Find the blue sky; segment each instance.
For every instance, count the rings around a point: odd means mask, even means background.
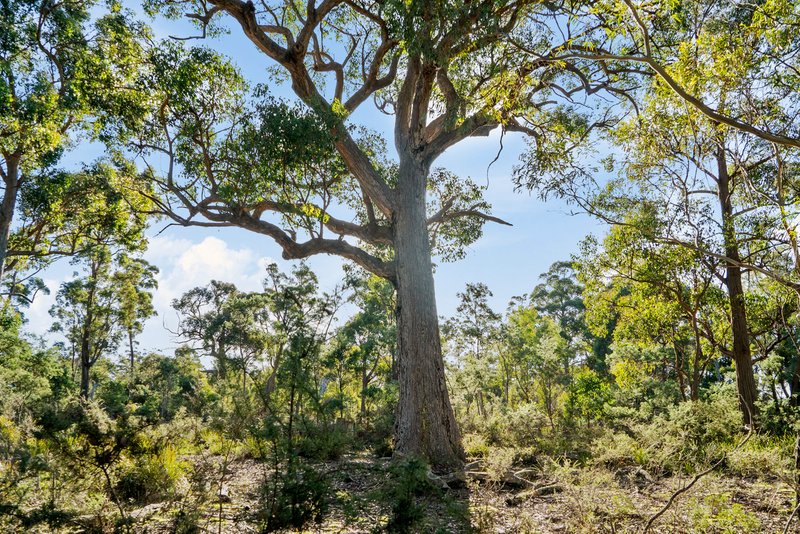
[[[560,201],[543,202],[526,191],[515,192],[511,180],[512,170],[526,142],[519,136],[507,135],[503,141],[504,148],[498,160],[492,164],[500,146],[500,131],[495,131],[489,137],[469,139],[453,147],[435,163],[480,184],[489,183],[487,199],[493,206],[493,214],[511,223],[514,227],[486,224],[483,238],[471,246],[465,259],[454,263],[438,263],[435,275],[439,315],[452,315],[458,302],[456,294],[469,282],[485,282],[494,293],[492,303],[496,310],[503,310],[511,296],[529,292],[538,281],[538,276],[554,262],[565,259],[577,251],[580,240],[590,233],[603,232],[602,224],[584,215],[569,215],[570,208]],[[169,331],[178,322],[169,302],[187,290],[215,279],[234,283],[243,290],[259,289],[266,263],[277,260],[284,269],[291,264],[280,260],[280,249],[268,237],[237,229],[166,228],[163,223],[152,228],[146,259],[160,268],[159,286],[154,299],[159,315],[149,321],[140,339],[140,350],[171,352],[179,343]],[[234,28],[230,33],[203,43],[229,56],[252,83],[268,83],[270,61]],[[27,313],[29,331],[43,335],[48,329],[51,321],[48,312],[59,284],[71,276],[75,268],[63,260],[42,274],[52,294],[39,297]],[[317,274],[324,289],[330,289],[342,278],[341,259],[318,255],[308,262]],[[353,121],[389,136],[393,121],[366,102],[354,115]],[[150,22],[157,36],[180,35],[192,30],[182,23],[156,20]],[[99,154],[98,146],[78,145],[66,161],[74,165],[94,160]],[[270,89],[278,95],[290,95],[286,88],[271,84]]]

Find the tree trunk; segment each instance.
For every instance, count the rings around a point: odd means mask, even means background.
[[[80,394],[83,399],[89,399],[90,371],[90,362],[88,354],[88,345],[85,352],[83,346],[81,350],[81,371]]]
[[[421,165],[408,162],[409,158],[401,160],[397,202],[394,224],[394,240],[396,252],[398,306],[397,310],[399,399],[395,433],[395,453],[402,456],[415,455],[423,457],[437,468],[447,469],[463,465],[464,457],[460,436],[446,386],[436,303],[425,203],[427,169]]]
[[[695,319],[692,320],[692,329],[695,342],[694,345],[694,360],[691,366],[690,393],[691,400],[695,401],[699,399],[699,391],[701,375],[701,367],[705,359],[701,341],[701,333],[696,320],[697,312],[695,309],[694,314]]]
[[[6,260],[8,252],[8,247],[11,230],[20,184],[18,162],[12,159],[7,162],[5,181],[5,188],[2,201],[0,205],[0,281],[3,277],[6,269]]]
[[[90,282],[86,302],[86,314],[81,328],[80,341],[80,353],[81,375],[80,394],[83,399],[89,399],[90,371],[91,367],[96,361],[92,356],[92,344],[91,334],[94,321],[94,310],[98,276],[101,266],[96,256],[91,260],[89,278]]]
[[[509,366],[504,358],[503,360],[502,366],[503,370],[503,380],[504,402],[505,406],[510,406],[510,382],[511,378],[510,376],[511,370],[510,372]]]
[[[367,365],[366,361],[362,361],[361,385],[360,402],[360,419],[362,423],[366,420],[366,398],[369,381],[366,366]]]
[[[704,356],[698,332],[696,333],[695,352],[695,360],[692,369],[692,375],[690,387],[690,396],[691,400],[695,401],[699,399],[699,393],[701,374],[700,370],[705,357]]]
[[[134,338],[133,331],[129,329],[128,334],[129,349],[130,369],[130,374],[131,380],[133,379],[135,370],[135,357],[134,342]]]
[[[674,366],[682,400],[687,401],[685,381],[685,376],[683,366],[683,351],[679,347],[677,342],[673,342],[673,350],[675,354],[675,361]]]
[[[740,408],[746,425],[753,424],[757,413],[756,404],[757,392],[753,370],[748,327],[747,323],[745,298],[742,281],[742,273],[739,265],[741,261],[735,230],[731,186],[731,178],[728,172],[726,159],[723,145],[717,151],[718,183],[718,195],[721,209],[725,254],[728,259],[726,263],[726,277],[725,282],[727,287],[730,307],[733,344],[733,358],[735,367]]]

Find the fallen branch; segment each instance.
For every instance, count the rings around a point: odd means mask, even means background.
[[[650,517],[643,530],[643,533],[647,533],[655,521],[663,515],[671,506],[678,496],[686,492],[697,482],[703,477],[714,470],[726,460],[730,452],[734,452],[743,446],[749,440],[753,433],[752,425],[746,437],[728,453],[724,455],[705,470],[695,475],[689,484],[673,493],[665,505],[656,513]]]
[[[484,471],[467,471],[463,474],[468,478],[485,482],[494,482],[513,487],[528,488],[533,488],[535,484],[522,476],[527,471],[516,472],[509,470],[498,479],[498,476]]]
[[[443,475],[436,475],[431,472],[428,473],[428,479],[433,483],[446,489],[452,482],[464,483],[469,479],[484,482],[488,482],[499,483],[505,486],[527,489],[536,491],[544,486],[550,486],[549,482],[543,485],[537,484],[528,478],[530,474],[535,472],[531,469],[519,469],[517,470],[509,468],[502,476],[482,470],[485,466],[483,461],[479,460],[468,463],[464,467],[464,469]]]
[[[562,484],[555,482],[547,482],[536,486],[532,489],[524,490],[507,498],[506,503],[510,506],[517,506],[525,502],[530,499],[550,495],[564,491],[565,489]]]
[[[783,531],[783,534],[788,534],[791,523],[793,519],[797,513],[800,509],[800,503],[798,503],[793,510],[787,521],[787,522]]]

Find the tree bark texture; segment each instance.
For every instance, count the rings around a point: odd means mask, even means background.
[[[91,364],[88,354],[88,342],[85,342],[86,347],[81,349],[81,371],[80,396],[84,399],[89,399],[90,374]]]
[[[396,253],[398,306],[397,315],[399,358],[398,363],[399,401],[396,421],[395,454],[423,456],[436,468],[452,468],[463,464],[464,457],[460,436],[446,386],[434,288],[434,283],[425,207],[427,168],[406,161],[401,163],[399,188],[404,193],[398,196],[394,224]]]
[[[20,182],[18,163],[14,160],[7,161],[7,166],[4,178],[5,186],[2,202],[0,205],[0,280],[4,276],[6,268],[6,260],[8,252],[8,247],[14,213],[15,212]]]
[[[757,390],[753,370],[749,333],[747,322],[745,297],[742,280],[741,259],[735,232],[731,185],[731,177],[728,171],[724,147],[721,145],[717,152],[718,182],[718,195],[721,211],[726,262],[726,276],[725,281],[728,292],[731,320],[731,328],[733,345],[732,350],[735,368],[740,407],[745,425],[752,425],[755,421],[757,410],[756,406]]]

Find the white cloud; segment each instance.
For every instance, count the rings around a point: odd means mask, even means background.
[[[197,244],[187,240],[157,237],[152,239],[145,257],[161,269],[158,276],[159,286],[156,296],[157,300],[168,303],[186,291],[194,287],[207,284],[211,280],[218,280],[235,283],[242,290],[255,290],[260,288],[266,265],[272,261],[267,258],[258,256],[254,250],[247,248],[236,249],[229,247],[227,243],[216,237],[206,237]]]
[[[199,237],[195,240],[160,235],[150,239],[144,258],[160,269],[157,279],[159,285],[154,294],[153,302],[157,315],[146,322],[144,331],[139,337],[140,351],[145,352],[152,350],[167,354],[180,343],[171,332],[176,330],[178,319],[171,305],[172,301],[194,287],[207,285],[212,279],[232,283],[242,291],[256,291],[262,289],[267,265],[275,261],[242,243],[231,243],[214,236]],[[26,331],[46,336],[53,322],[49,310],[54,303],[56,294],[61,284],[72,277],[76,267],[63,263],[49,269],[45,275],[44,282],[50,290],[50,295],[40,293],[25,313],[27,320]],[[318,256],[310,259],[309,263],[317,274],[322,288],[330,291],[341,279],[341,259],[327,256]],[[281,269],[288,272],[296,262],[278,260]],[[59,338],[51,334],[51,339]]]
[[[148,321],[145,331],[140,339],[143,346],[151,348],[164,348],[168,345],[175,345],[174,341],[164,327],[174,330],[177,322],[175,314],[171,306],[172,301],[194,287],[206,285],[212,280],[216,280],[233,283],[242,291],[254,291],[261,288],[267,264],[272,263],[271,259],[259,255],[252,249],[246,247],[240,248],[233,248],[224,241],[215,237],[206,237],[200,242],[158,236],[150,240],[145,258],[160,268],[157,278],[159,286],[154,295],[154,303],[158,316]]]
[[[55,302],[57,292],[61,284],[65,280],[53,278],[44,278],[43,281],[49,290],[49,295],[42,292],[38,293],[29,307],[23,311],[27,321],[26,330],[35,334],[44,335],[48,332],[52,324],[53,320],[49,313],[50,309]]]
[[[162,236],[156,236],[148,240],[148,247],[145,253],[145,258],[152,263],[156,264],[164,260],[168,260],[175,257],[177,254],[181,254],[190,248],[194,243],[187,239],[180,239]]]

